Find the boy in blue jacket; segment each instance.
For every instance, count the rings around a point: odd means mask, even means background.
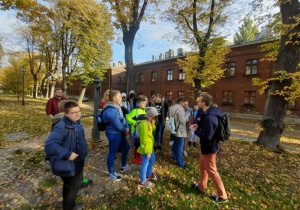
[[[45,144],[45,151],[48,156],[50,156],[50,161],[51,167],[53,174],[61,177],[63,181],[63,209],[67,210],[76,208],[77,209],[83,208],[84,204],[75,204],[75,200],[81,185],[83,175],[84,161],[87,155],[87,144],[85,136],[84,130],[80,121],[81,115],[80,107],[77,103],[72,101],[67,101],[64,106],[64,115],[63,119],[54,126]]]

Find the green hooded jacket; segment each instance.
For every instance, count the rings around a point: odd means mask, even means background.
[[[140,139],[140,145],[137,151],[138,153],[143,155],[147,155],[152,153],[154,148],[154,141],[153,132],[156,128],[156,126],[151,124],[152,123],[147,120],[142,120],[138,125],[137,132],[138,130],[138,135]]]

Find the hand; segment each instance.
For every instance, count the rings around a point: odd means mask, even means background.
[[[150,159],[151,158],[151,154],[148,154],[147,157],[147,159]]]
[[[198,118],[197,121],[201,121],[201,118]]]
[[[73,152],[72,153],[68,160],[73,161],[78,157],[78,154],[77,154]]]
[[[127,133],[125,134],[129,133],[129,128],[127,128],[125,133]]]
[[[51,114],[49,115],[48,115],[51,120],[53,117],[53,115]]]
[[[197,131],[198,125],[196,124],[189,126],[190,130],[194,132],[196,129]]]
[[[155,119],[152,119],[151,123],[153,124],[151,125],[155,125],[156,121]]]

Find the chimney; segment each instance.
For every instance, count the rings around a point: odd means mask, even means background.
[[[177,51],[177,56],[184,56],[184,49],[182,48],[178,48]]]
[[[165,59],[165,54],[164,53],[160,53],[159,58],[159,60],[161,60]]]
[[[118,63],[118,66],[122,66],[123,64],[122,60],[121,62],[120,60]]]
[[[170,58],[174,57],[174,50],[170,49],[169,50],[169,56]]]
[[[117,65],[117,63],[113,63],[113,67],[116,67]]]
[[[152,61],[156,61],[156,56],[154,55],[152,55]]]

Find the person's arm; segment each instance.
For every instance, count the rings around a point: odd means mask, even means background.
[[[52,102],[53,98],[51,99],[49,99],[46,105],[46,113],[49,117],[51,120],[53,117],[53,116],[51,112],[52,108],[52,104],[54,104]]]
[[[195,130],[194,132],[201,140],[202,141],[211,141],[214,134],[215,133],[218,126],[218,122],[217,117],[213,116],[207,116],[203,122],[203,125],[201,129],[202,130]]]
[[[45,150],[46,154],[48,154],[52,156],[56,156],[59,159],[68,159],[71,157],[72,153],[72,152],[68,150],[68,149],[61,146],[63,142],[64,138],[64,130],[60,125],[59,127],[58,124],[55,126],[54,127],[45,143]]]
[[[104,111],[103,116],[104,122],[108,122],[111,123],[116,130],[122,133],[125,133],[127,128],[126,127],[126,122],[125,125],[119,120],[118,115],[118,114],[122,114],[121,113],[117,113],[119,112],[113,108],[110,108],[109,112],[105,111],[107,112]]]
[[[177,112],[179,117],[179,122],[182,124],[186,124],[188,121],[188,117],[185,116],[185,112],[183,108],[179,108]]]
[[[135,109],[133,110],[127,115],[126,120],[129,125],[131,125],[135,126],[136,124],[136,120],[132,119],[136,117],[136,109]]]

